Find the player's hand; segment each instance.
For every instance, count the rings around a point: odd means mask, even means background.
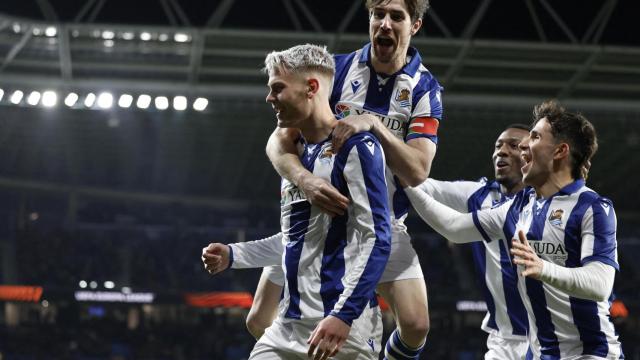
[[[346,341],[350,331],[350,326],[338,318],[333,316],[329,315],[318,324],[307,341],[310,346],[307,354],[309,359],[320,360],[324,360],[331,356],[335,356]]]
[[[318,207],[322,211],[331,216],[343,215],[349,204],[349,199],[343,195],[327,181],[314,175],[307,175],[299,179],[299,187],[306,196],[308,201],[313,205]]]
[[[224,244],[218,243],[212,243],[203,248],[201,258],[205,269],[212,275],[216,274],[228,268],[230,260],[230,250],[229,246]]]
[[[344,144],[352,135],[365,131],[371,131],[373,128],[377,119],[372,115],[365,114],[361,115],[350,115],[337,122],[332,134],[332,144],[334,153],[337,153]]]
[[[521,229],[518,233],[519,239],[512,239],[512,246],[511,253],[514,257],[514,263],[518,265],[523,265],[525,268],[521,275],[527,277],[528,276],[538,280],[540,279],[542,273],[542,269],[544,265],[543,260],[539,258],[529,243],[523,231]]]

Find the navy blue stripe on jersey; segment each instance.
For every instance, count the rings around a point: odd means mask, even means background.
[[[338,55],[334,56],[335,63],[336,67],[336,71],[334,77],[333,89],[332,93],[330,97],[330,105],[333,112],[335,112],[335,106],[338,102],[342,96],[342,92],[343,86],[352,62],[355,56],[356,52],[352,52],[354,53]]]
[[[581,254],[580,252],[582,240],[582,221],[586,211],[587,211],[593,201],[597,197],[597,193],[586,191],[579,195],[578,200],[576,204],[571,212],[566,224],[564,232],[564,246],[567,252],[567,259],[565,262],[565,267],[573,268],[581,266]]]
[[[386,77],[386,82],[380,83],[378,76],[383,76],[377,74],[371,66],[369,69],[370,73],[370,79],[368,85],[367,92],[363,108],[366,110],[382,115],[387,115],[389,112],[390,104],[393,97],[393,91],[395,86],[396,76],[393,75]]]
[[[286,245],[285,250],[285,257],[286,277],[290,300],[289,306],[284,316],[288,318],[300,319],[301,315],[300,306],[300,294],[298,288],[298,267],[304,243],[304,239],[309,223],[311,205],[306,201],[291,204],[292,212],[289,223],[293,224],[289,234],[289,240]]]
[[[375,296],[375,289],[385,267],[390,251],[391,238],[389,212],[387,201],[388,194],[385,179],[385,163],[381,146],[373,135],[365,132],[352,136],[344,145],[335,160],[339,168],[344,169],[350,150],[356,146],[367,192],[368,202],[374,224],[375,242],[364,269],[358,281],[351,294],[337,314],[333,314],[349,324],[360,315],[369,302],[371,298]],[[374,151],[370,151],[370,147],[374,147]]]
[[[541,241],[543,238],[544,229],[546,221],[548,210],[553,198],[553,196],[544,202],[542,208],[538,208],[538,202],[534,200],[531,212],[532,212],[532,221],[531,226],[529,230],[526,235],[528,241]],[[518,240],[518,234],[515,234],[515,236]]]
[[[491,242],[492,240],[488,235],[482,226],[478,218],[477,211],[473,211],[472,213],[472,217],[474,224],[483,238],[486,242]]]
[[[594,247],[592,255],[583,259],[583,264],[592,261],[598,261],[610,265],[619,271],[619,264],[615,261],[616,257],[616,224],[615,213],[611,201],[605,198],[600,198],[592,203],[593,217]]]
[[[324,309],[324,316],[330,314],[344,289],[341,279],[344,276],[345,270],[344,249],[346,245],[346,227],[347,215],[333,217],[331,225],[328,231],[323,252],[322,263],[320,271],[321,285],[320,292]],[[336,169],[334,166],[334,173]]]
[[[507,306],[507,311],[512,327],[512,335],[526,335],[528,330],[528,322],[526,310],[522,301],[522,299],[517,289],[517,267],[511,261],[511,259],[507,249],[503,241],[499,241],[500,257],[503,287],[505,299]]]
[[[541,349],[542,359],[560,359],[560,353],[558,345],[558,341],[553,323],[547,305],[542,282],[528,277],[524,279],[526,287],[527,294],[531,300],[531,306],[534,313],[535,322],[538,329],[537,334]]]
[[[597,315],[598,311],[598,306],[596,302],[589,300],[580,299],[571,297],[570,301],[573,319],[575,324],[578,329],[583,348],[582,355],[592,355],[606,358],[609,350],[606,335],[600,329],[600,320]]]
[[[437,98],[437,93],[443,89],[434,76],[430,72],[426,71],[420,74],[420,79],[414,88],[414,91],[412,95],[412,104],[415,106],[421,98],[425,95],[427,91],[430,91],[429,96],[429,102],[431,110],[431,117],[441,120],[442,119],[443,111],[441,103]]]
[[[394,174],[393,179],[395,184],[396,190],[393,195],[392,203],[394,213],[396,220],[401,218],[408,213],[409,209],[411,205],[409,200],[404,190],[402,184],[401,186],[399,180]]]
[[[495,301],[487,285],[486,272],[486,249],[484,244],[480,242],[474,242],[470,244],[472,250],[472,254],[476,268],[476,272],[485,300],[489,314],[489,318],[487,326],[498,331],[498,327],[495,318]]]

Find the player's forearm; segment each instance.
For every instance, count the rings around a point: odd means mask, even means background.
[[[273,166],[280,176],[288,180],[298,187],[301,178],[308,175],[312,175],[308,170],[303,167],[298,156],[295,142],[296,140],[294,133],[286,129],[276,128],[269,138],[266,147],[266,153]]]
[[[422,140],[426,145],[426,150],[415,148],[409,145],[390,132],[380,121],[375,121],[372,131],[378,138],[385,152],[387,164],[394,174],[404,182],[407,186],[417,186],[426,180],[429,175],[432,161],[435,155],[436,147],[434,143],[427,139]]]
[[[246,242],[230,244],[233,252],[233,258],[230,267],[235,269],[252,268],[258,268],[267,266],[280,264],[284,248],[282,242],[282,233],[278,233],[263,239]]]
[[[482,238],[475,225],[471,214],[467,213],[461,213],[438,202],[429,195],[422,191],[416,188],[405,188],[405,192],[410,200],[414,208],[423,220],[439,233],[449,240],[455,243],[464,243],[476,241]]]
[[[603,301],[607,300],[612,291],[615,275],[615,270],[613,267],[597,261],[591,262],[582,267],[572,268],[565,267],[543,260],[543,266],[540,280],[550,285],[566,292],[571,296],[584,299],[596,301]]]

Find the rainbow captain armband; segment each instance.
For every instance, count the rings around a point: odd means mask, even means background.
[[[411,120],[410,124],[409,124],[407,133],[406,140],[410,140],[415,138],[426,137],[432,140],[437,144],[437,132],[439,124],[439,120],[435,118],[431,117],[419,117]]]

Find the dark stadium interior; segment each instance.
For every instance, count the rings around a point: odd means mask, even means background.
[[[264,102],[266,78],[258,71],[266,52],[304,42],[327,43],[333,52],[347,52],[366,44],[367,15],[358,1],[143,0],[135,1],[107,0],[0,0],[0,124],[0,285],[40,287],[42,294],[35,299],[7,299],[0,288],[0,359],[246,359],[255,341],[245,329],[246,307],[226,304],[198,306],[186,302],[187,294],[253,293],[260,274],[258,270],[228,271],[211,278],[202,268],[200,250],[211,241],[232,242],[258,239],[279,231],[279,179],[265,156],[264,145],[275,124],[271,108]],[[445,180],[492,178],[490,156],[497,133],[509,123],[530,123],[533,104],[558,96],[570,109],[584,113],[597,128],[600,145],[587,184],[614,202],[618,219],[618,255],[622,271],[616,275],[615,294],[628,311],[613,314],[627,359],[640,360],[640,262],[640,220],[638,180],[640,173],[640,41],[634,33],[636,13],[631,1],[433,1],[430,25],[414,39],[426,65],[444,84],[445,117],[440,125],[438,151],[430,176]],[[457,309],[459,301],[481,302],[482,294],[476,283],[469,247],[450,245],[413,215],[407,222],[428,283],[431,329],[423,359],[480,359],[485,350],[486,334],[478,328],[485,312]],[[47,88],[84,94],[90,92],[201,96],[209,99],[206,111],[106,108],[58,105],[53,108],[9,103],[9,93],[19,88],[26,92]],[[103,48],[103,40],[91,35],[92,30],[143,31],[147,28],[154,33],[183,31],[193,35],[187,43],[155,41]],[[152,304],[77,300],[77,290],[110,291],[105,282],[113,282],[115,291],[155,294]],[[69,32],[68,59],[44,37],[26,36],[14,27],[65,24]],[[544,37],[532,20],[526,4],[534,5]],[[160,5],[178,3],[183,11],[168,12]],[[294,4],[292,17],[285,4]]]

